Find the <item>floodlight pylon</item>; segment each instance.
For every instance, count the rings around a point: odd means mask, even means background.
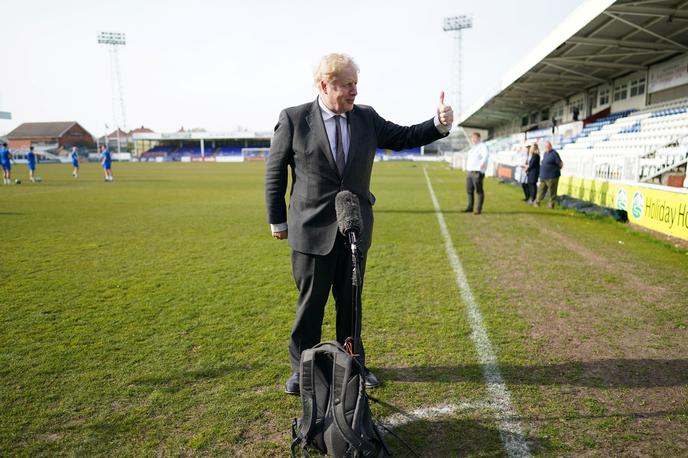
[[[113,122],[118,131],[121,127],[125,131],[127,127],[123,87],[119,62],[118,51],[118,47],[126,45],[126,37],[124,33],[112,32],[100,32],[98,35],[98,43],[107,45],[110,58],[112,105],[112,110]],[[118,150],[119,148],[119,140],[118,142]]]
[[[459,120],[462,112],[462,31],[466,29],[472,28],[472,16],[462,15],[461,16],[445,17],[443,24],[443,31],[452,33],[454,40],[454,48],[452,54],[451,78],[450,101]]]

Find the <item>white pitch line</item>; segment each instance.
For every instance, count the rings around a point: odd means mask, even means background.
[[[434,191],[426,168],[424,167],[424,173],[442,235],[444,239],[446,252],[451,266],[454,271],[462,299],[466,305],[470,324],[472,330],[471,337],[476,348],[483,375],[485,379],[490,400],[490,404],[495,411],[499,425],[500,435],[506,451],[509,457],[530,457],[531,453],[525,441],[520,423],[511,402],[511,396],[504,382],[500,372],[495,354],[485,328],[482,316],[467,280],[461,263],[455,249]]]
[[[432,420],[438,417],[447,416],[451,415],[455,413],[470,410],[487,410],[491,408],[490,403],[477,401],[472,403],[452,404],[445,404],[417,409],[407,413],[396,413],[379,421],[389,429],[397,428],[409,423],[425,420]]]

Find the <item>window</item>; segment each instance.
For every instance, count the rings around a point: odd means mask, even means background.
[[[599,105],[605,105],[609,104],[610,98],[610,89],[606,88],[608,89],[601,90],[599,93]]]
[[[641,78],[630,83],[630,97],[632,97],[642,95],[645,93],[645,78]]]
[[[524,127],[528,125],[528,116],[523,116],[521,122],[521,126]]]
[[[614,96],[613,100],[616,101],[614,102],[627,99],[628,95],[627,87],[628,89],[628,87],[627,83],[625,83],[614,88]]]
[[[537,112],[530,114],[530,123],[533,124],[537,123],[538,121],[538,114]]]
[[[583,110],[584,104],[584,103],[583,99],[576,99],[570,103],[570,112],[574,114],[574,111],[578,111],[579,113]]]
[[[550,116],[549,109],[546,109],[541,112],[541,114],[540,119],[544,121],[549,120]]]

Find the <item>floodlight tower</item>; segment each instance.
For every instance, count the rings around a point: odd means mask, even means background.
[[[118,147],[118,152],[120,152],[120,148],[119,133],[120,127],[126,130],[126,121],[124,100],[118,55],[118,46],[124,46],[126,43],[126,38],[124,33],[110,32],[99,32],[98,37],[98,43],[107,45],[110,57],[111,69],[112,110],[113,122],[117,129]],[[118,115],[118,107],[119,109],[119,118]]]
[[[461,78],[462,64],[462,30],[472,28],[472,16],[464,15],[459,16],[445,17],[443,24],[443,30],[446,32],[451,32],[454,36],[455,41],[454,48],[452,55],[452,63],[451,76],[452,80],[451,87],[451,102],[454,107],[456,114],[456,118],[459,119],[462,112],[462,82]]]

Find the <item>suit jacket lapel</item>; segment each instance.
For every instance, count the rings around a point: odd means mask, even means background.
[[[311,106],[310,111],[306,117],[306,121],[310,127],[314,143],[318,150],[320,150],[325,156],[332,169],[338,174],[338,171],[333,156],[325,128],[324,122],[317,97],[315,101]]]

